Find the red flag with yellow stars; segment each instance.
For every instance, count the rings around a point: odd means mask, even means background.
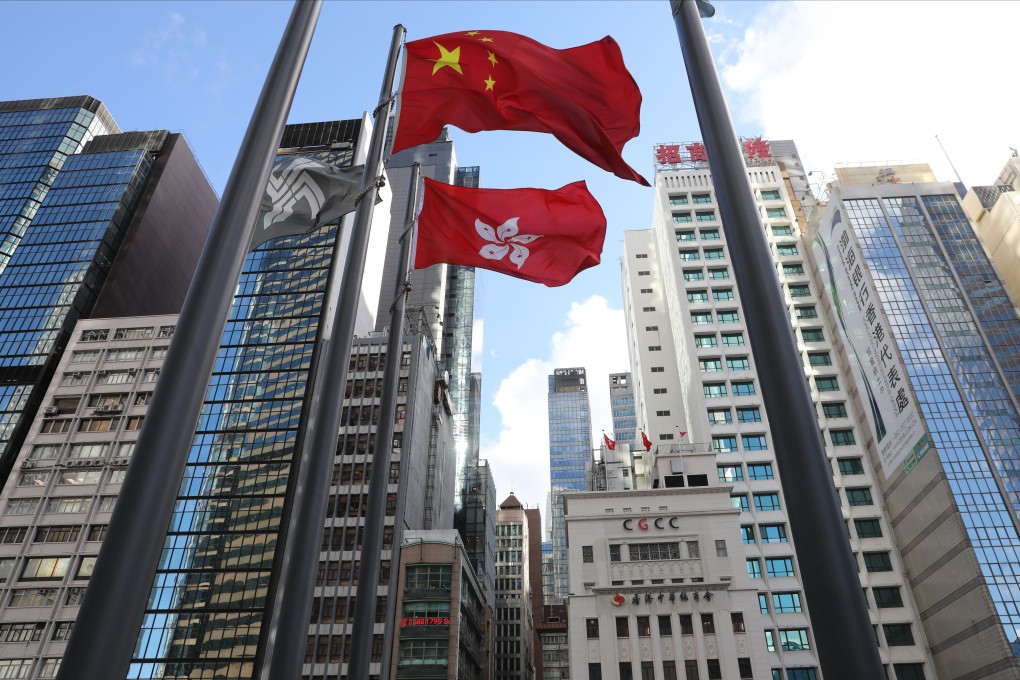
[[[418,221],[418,233],[414,267],[419,270],[440,262],[486,269],[553,287],[566,284],[579,272],[599,264],[606,231],[606,220],[602,209],[588,191],[584,182],[575,182],[555,191],[532,188],[508,189],[478,189],[452,186],[425,177],[422,206]]]
[[[470,133],[486,130],[514,130],[550,133],[579,155],[618,176],[648,186],[648,182],[625,162],[620,154],[626,142],[639,134],[640,91],[626,68],[617,43],[610,37],[586,45],[563,50],[551,48],[524,36],[504,31],[467,31],[407,42],[393,152],[436,140],[445,125],[454,125]]]

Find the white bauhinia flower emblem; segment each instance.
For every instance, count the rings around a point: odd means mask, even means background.
[[[518,224],[519,217],[514,217],[505,221],[497,230],[478,219],[475,222],[476,231],[486,240],[491,243],[481,249],[479,253],[485,259],[500,260],[509,253],[509,259],[519,270],[531,253],[525,245],[533,242],[542,236],[540,235],[524,234],[518,235]]]

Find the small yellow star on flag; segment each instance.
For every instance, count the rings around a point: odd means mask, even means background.
[[[493,42],[493,39],[485,37],[481,38],[480,40],[483,42]]]
[[[493,66],[495,66],[498,62],[496,57],[493,52],[489,51],[487,59],[490,61]]]
[[[495,83],[490,74],[487,79],[483,81],[486,85],[486,91],[492,91]]]
[[[467,35],[472,37],[479,34],[479,32],[477,31],[469,31],[471,32],[467,32]]]
[[[435,42],[436,47],[439,49],[440,55],[439,59],[429,59],[435,63],[432,73],[433,76],[442,68],[448,66],[463,76],[463,72],[459,63],[460,53],[460,46],[457,47],[452,50],[448,50],[437,42]]]

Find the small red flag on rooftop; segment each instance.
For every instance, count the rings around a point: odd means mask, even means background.
[[[645,433],[641,431],[642,444],[645,446],[646,452],[650,451],[652,446],[652,442]]]
[[[418,270],[440,262],[482,268],[554,287],[566,284],[579,272],[599,263],[606,231],[606,220],[601,208],[588,191],[584,182],[576,182],[553,191],[533,188],[511,189],[477,189],[452,186],[425,177],[423,202],[418,222],[417,247],[414,266]]]
[[[626,142],[639,134],[641,93],[624,64],[618,44],[609,36],[589,44],[559,51],[519,34],[502,31],[470,31],[444,34],[407,43],[393,152],[436,140],[445,125],[454,125],[468,132],[491,130],[514,130],[550,133],[580,156],[619,177],[650,185],[623,160],[621,153]]]
[[[606,446],[610,451],[615,450],[616,446],[616,442],[610,438],[603,432],[604,441]]]

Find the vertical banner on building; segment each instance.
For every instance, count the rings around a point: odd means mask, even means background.
[[[853,372],[868,411],[868,417],[885,478],[892,476],[902,466],[907,473],[930,448],[930,442],[913,396],[906,383],[907,373],[898,352],[874,285],[867,273],[860,246],[851,233],[842,202],[833,195],[816,235],[813,246],[817,262],[831,302],[838,315],[843,336],[849,354]]]

